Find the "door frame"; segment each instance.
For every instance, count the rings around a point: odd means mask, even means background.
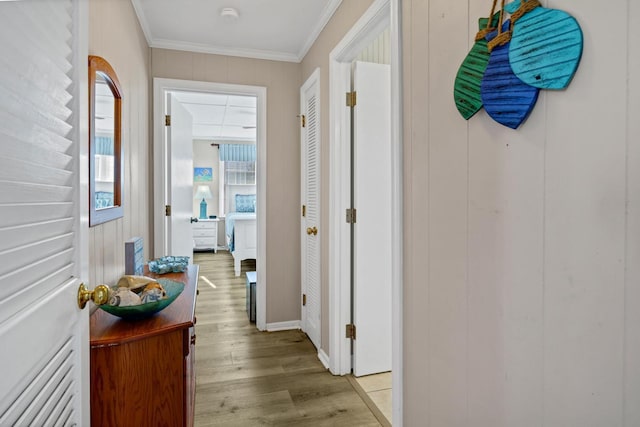
[[[180,91],[203,92],[255,96],[257,100],[257,139],[256,143],[257,157],[257,225],[257,241],[258,247],[256,265],[257,278],[260,282],[256,292],[256,325],[259,330],[266,330],[266,304],[267,286],[266,239],[267,183],[266,116],[267,94],[266,87],[186,80],[159,78],[154,78],[153,143],[154,171],[154,249],[155,258],[166,255],[167,241],[164,210],[167,198],[166,175],[168,158],[164,140],[164,122],[166,93],[172,91]]]
[[[75,34],[73,43],[74,59],[74,81],[77,81],[76,92],[77,97],[74,101],[74,105],[77,109],[77,118],[74,123],[78,140],[76,167],[78,174],[78,192],[75,196],[78,201],[77,209],[78,211],[77,229],[75,245],[78,252],[77,278],[88,281],[90,277],[89,248],[89,146],[89,112],[88,97],[89,73],[87,60],[89,53],[89,9],[88,2],[73,0],[73,27]],[[83,425],[89,425],[91,408],[90,397],[90,354],[89,349],[90,333],[89,322],[79,327],[78,340],[85,347],[78,356],[81,372],[80,384],[76,390],[79,390],[81,411],[80,418]],[[96,283],[89,285],[96,287]],[[90,313],[86,317],[87,321]]]
[[[344,325],[350,323],[351,296],[350,291],[350,225],[346,223],[344,213],[350,202],[350,112],[344,105],[345,94],[351,88],[351,63],[363,49],[384,29],[389,25],[391,44],[391,85],[392,201],[392,337],[392,381],[393,419],[395,425],[402,425],[402,344],[402,190],[401,79],[400,0],[375,0],[369,8],[330,53],[330,61],[330,187],[329,219],[330,223],[329,252],[329,327],[330,360],[329,368],[332,373],[339,375],[350,374],[352,365],[350,340],[344,337]]]

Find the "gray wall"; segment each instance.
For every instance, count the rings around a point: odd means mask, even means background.
[[[152,77],[179,79],[209,82],[263,86],[267,88],[267,221],[266,225],[267,233],[267,323],[285,322],[300,319],[300,248],[299,221],[300,191],[300,156],[298,120],[296,116],[299,110],[300,64],[216,55],[152,48]]]

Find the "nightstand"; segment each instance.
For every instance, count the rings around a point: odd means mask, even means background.
[[[192,227],[194,240],[194,251],[203,250],[212,250],[217,253],[218,245],[218,226],[219,218],[213,219],[200,219],[196,222],[192,223]]]

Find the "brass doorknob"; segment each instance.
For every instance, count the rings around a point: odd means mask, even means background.
[[[308,227],[307,230],[306,229],[308,235],[317,235],[318,230],[317,229],[315,226],[313,227]]]
[[[85,285],[81,283],[78,290],[77,301],[80,309],[84,309],[88,301],[91,300],[97,305],[105,304],[108,300],[109,296],[109,288],[105,285],[99,285],[93,290],[88,290]]]

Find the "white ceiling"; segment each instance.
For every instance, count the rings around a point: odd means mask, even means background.
[[[164,48],[225,55],[294,62],[301,61],[337,8],[343,0],[131,0],[148,43],[152,48]],[[176,94],[177,99],[186,107],[193,117],[194,138],[234,141],[256,141],[256,98],[245,97],[187,93]],[[239,16],[236,21],[220,16],[222,8],[232,7],[237,10]]]
[[[156,48],[164,48],[283,61],[300,62],[337,8],[342,0],[131,0],[149,45]],[[232,7],[238,11],[239,16],[237,21],[220,16],[222,8]]]
[[[192,116],[193,120],[193,139],[211,139],[218,141],[256,142],[256,98],[252,96],[241,96],[217,94],[188,92],[173,92],[174,97],[183,105]]]

